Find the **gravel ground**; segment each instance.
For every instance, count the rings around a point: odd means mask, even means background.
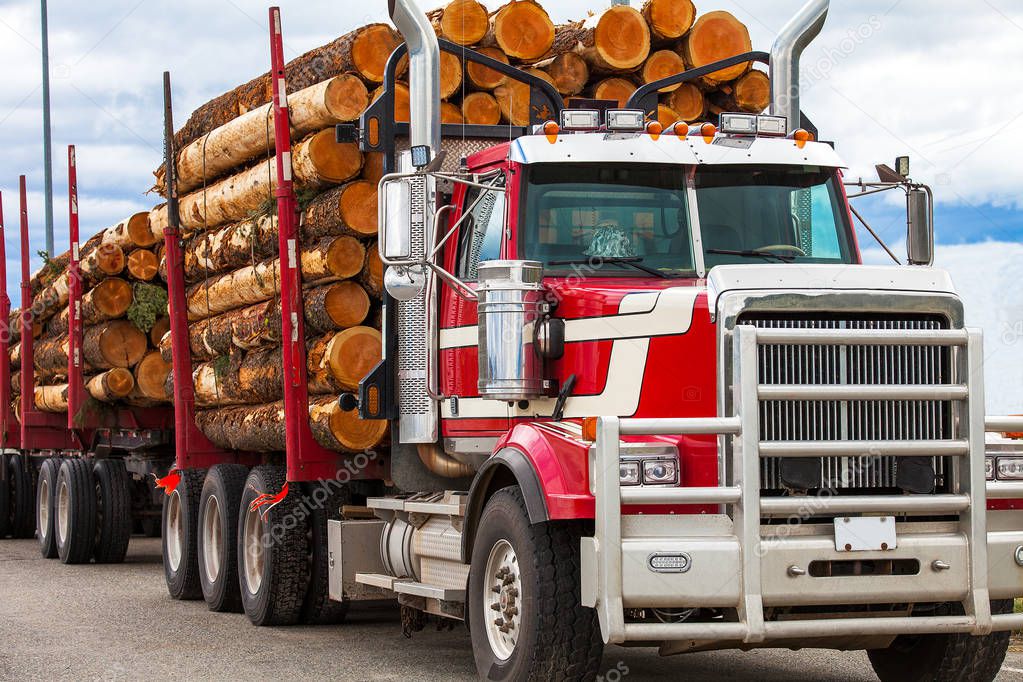
[[[159,540],[134,538],[127,563],[119,566],[67,566],[41,559],[35,541],[0,541],[0,680],[124,680],[140,678],[186,680],[242,680],[300,678],[361,681],[476,680],[469,641],[464,628],[440,632],[428,628],[410,640],[402,637],[395,609],[355,609],[348,625],[332,627],[253,628],[242,615],[210,614],[202,603],[169,600],[163,581]],[[651,650],[610,647],[603,662],[605,681],[661,679],[716,680],[875,680],[865,654],[803,651],[718,652],[663,659]],[[1023,653],[1010,653],[999,680],[1023,680]]]

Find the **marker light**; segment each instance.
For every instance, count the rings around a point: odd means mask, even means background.
[[[646,130],[647,134],[656,137],[662,134],[663,130],[663,126],[657,121],[650,121],[646,126]]]
[[[542,129],[544,134],[549,142],[552,144],[556,144],[560,131],[560,127],[555,121],[551,120],[543,124]]]
[[[645,116],[643,110],[619,109],[607,110],[606,117],[606,126],[609,131],[624,131],[639,132],[644,129]]]
[[[587,441],[594,442],[596,441],[597,427],[597,417],[587,417],[582,420],[582,439]]]
[[[600,112],[596,110],[572,109],[566,109],[562,111],[561,127],[566,130],[591,131],[600,129]]]
[[[673,128],[673,132],[677,137],[682,138],[686,137],[689,133],[690,128],[687,122],[681,121],[674,124]]]

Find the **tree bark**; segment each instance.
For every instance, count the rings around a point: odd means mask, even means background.
[[[327,190],[311,201],[304,209],[301,231],[303,240],[308,243],[320,238],[329,236],[348,235],[364,238],[376,236],[378,228],[378,183],[367,180],[356,180],[345,185]]]
[[[186,301],[187,314],[190,321],[200,320],[232,310],[268,300],[279,292],[279,260],[275,259],[238,269],[194,286],[187,292]]]
[[[520,62],[534,62],[544,57],[550,50],[555,38],[555,27],[548,14],[539,4],[530,0],[513,0],[493,13],[491,20],[491,30],[483,41],[485,45],[491,46],[496,44],[510,59]]]
[[[186,283],[193,284],[205,278],[245,266],[277,255],[279,242],[276,215],[270,215],[235,223],[212,232],[198,234],[186,244],[184,251],[184,275]]]
[[[583,21],[558,27],[556,37],[552,49],[552,53],[578,52],[588,64],[592,75],[596,76],[620,74],[635,71],[646,61],[651,49],[650,31],[646,21],[638,11],[628,6],[616,5]]]
[[[170,330],[170,317],[162,317],[156,321],[149,333],[150,344],[152,348],[159,348],[164,337]]]
[[[69,346],[69,340],[66,335],[61,337],[41,341],[33,348],[33,362],[38,379],[46,379],[56,376],[66,376],[68,372]]]
[[[145,355],[148,344],[147,336],[132,323],[125,320],[114,320],[86,328],[83,343],[83,357],[89,365],[98,370],[112,369],[117,367],[130,368],[137,364]]]
[[[197,139],[181,150],[177,156],[179,192],[187,192],[214,181],[231,170],[250,163],[262,156],[273,155],[275,147],[272,106],[268,102],[228,122]],[[363,81],[355,74],[347,73],[312,85],[290,95],[288,101],[293,138],[299,138],[344,122],[356,120],[369,104],[369,93]],[[165,172],[162,167],[156,172],[157,188],[162,195],[166,195]]]
[[[128,274],[132,278],[139,281],[148,282],[152,281],[158,273],[159,267],[159,262],[154,252],[147,249],[137,249],[129,254],[127,265]]]
[[[68,409],[68,384],[63,384],[48,386],[36,386],[34,400],[36,409],[43,412],[54,413],[66,413]]]
[[[33,301],[32,312],[36,320],[43,323],[68,305],[69,291],[69,277],[66,270],[38,294]]]
[[[430,17],[438,36],[460,45],[470,46],[479,43],[488,33],[490,26],[489,16],[486,7],[475,0],[454,0],[443,8],[430,13]]]
[[[106,277],[114,277],[121,274],[125,268],[126,262],[125,254],[122,248],[116,244],[110,243],[102,243],[96,248],[84,253],[79,265],[80,272],[87,283],[95,283]]]
[[[103,231],[102,243],[116,245],[126,252],[130,251],[135,248],[149,248],[157,243],[148,226],[149,212],[139,212],[118,224]]]
[[[270,300],[245,308],[230,311],[214,317],[189,325],[189,343],[191,352],[194,357],[205,361],[230,354],[233,348],[245,350],[281,344],[281,319],[280,302],[278,298]]]
[[[272,204],[276,183],[276,159],[269,159],[198,191],[182,196],[180,203],[181,226],[188,231],[208,230],[230,223],[249,219],[255,214],[263,213]],[[314,134],[295,145],[292,157],[293,174],[296,191],[313,190],[345,182],[357,176],[362,169],[363,155],[355,143],[336,143],[334,129],[327,129]],[[150,217],[151,230],[162,239],[167,222],[166,206],[155,208]]]
[[[463,100],[461,110],[465,123],[475,125],[499,125],[502,116],[501,109],[496,99],[489,92],[475,92],[467,95]]]
[[[727,11],[714,11],[703,15],[698,19],[682,43],[682,53],[688,68],[699,68],[727,58],[746,53],[751,51],[752,45],[747,27]],[[747,62],[711,73],[701,79],[706,85],[713,86],[737,79],[749,70],[751,64]]]
[[[115,402],[129,396],[135,387],[135,379],[129,370],[122,368],[114,368],[88,379],[86,383],[86,389],[93,398],[102,402]]]
[[[651,37],[654,44],[661,45],[677,40],[686,34],[692,27],[696,19],[697,12],[692,0],[646,0],[641,11],[650,29]]]
[[[370,296],[376,299],[381,299],[383,295],[383,282],[384,268],[379,253],[377,242],[374,241],[367,246],[367,256],[366,263],[359,277],[359,281]]]

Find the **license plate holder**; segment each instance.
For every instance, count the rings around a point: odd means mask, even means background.
[[[872,516],[868,517],[838,517],[834,519],[835,537],[836,550],[840,552],[885,551],[894,550],[897,546],[897,538],[895,518],[891,516]]]

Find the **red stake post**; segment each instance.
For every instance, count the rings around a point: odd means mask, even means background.
[[[68,307],[69,317],[68,388],[68,402],[67,425],[68,429],[76,428],[76,420],[84,404],[84,385],[82,359],[83,332],[81,314],[82,285],[80,267],[80,246],[76,156],[74,144],[68,146],[68,181],[70,256],[68,271],[69,299]]]
[[[22,301],[21,314],[21,439],[23,444],[28,444],[29,414],[34,411],[34,377],[33,356],[34,348],[32,299],[31,284],[27,202],[26,176],[22,175],[19,179],[20,210],[21,264],[22,277],[21,286]]]
[[[301,278],[298,251],[298,209],[292,177],[290,125],[280,9],[273,7],[269,9],[272,86],[275,141],[278,219],[282,316],[284,395],[288,480],[293,482],[332,479],[337,475],[339,455],[323,448],[313,438],[309,424],[307,370]]]
[[[12,420],[13,416],[11,409],[11,378],[9,352],[12,331],[9,326],[10,308],[11,308],[7,285],[6,253],[4,219],[3,215],[2,194],[0,192],[0,443],[4,447],[19,447],[11,442],[17,439],[11,438],[10,428],[13,424]]]

